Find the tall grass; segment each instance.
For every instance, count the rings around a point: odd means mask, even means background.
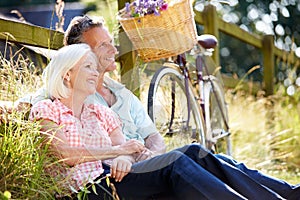
[[[0,99],[3,101],[11,101],[15,102],[19,98],[28,93],[36,90],[41,84],[41,78],[36,76],[37,73],[39,73],[36,69],[32,61],[26,57],[25,57],[20,53],[24,48],[19,49],[17,52],[10,46],[7,47],[9,59],[5,58],[6,51],[4,54],[0,53],[0,67],[1,65],[0,72],[1,75],[0,80]]]
[[[285,95],[284,90],[280,90],[274,95],[269,97],[265,97],[261,95],[253,96],[241,91],[233,95],[231,91],[227,91],[227,98],[229,106],[230,125],[231,129],[233,145],[233,157],[239,161],[244,162],[250,167],[260,170],[268,174],[287,181],[294,184],[300,183],[300,159],[299,138],[300,124],[299,118],[300,104],[296,101],[297,97]]]
[[[51,188],[55,186],[51,181],[51,179],[45,174],[43,169],[45,161],[49,158],[46,157],[46,150],[42,146],[42,139],[40,136],[37,126],[34,124],[22,119],[20,114],[13,114],[13,121],[3,125],[0,135],[0,146],[1,150],[0,159],[1,160],[0,165],[0,189],[1,193],[6,191],[10,192],[13,199],[49,199],[53,198],[53,193]],[[0,194],[0,196],[4,194]]]
[[[49,163],[50,159],[47,155],[47,149],[43,144],[43,140],[39,132],[39,127],[34,123],[27,120],[27,116],[28,112],[18,112],[14,110],[2,109],[0,127],[0,199],[53,199],[54,193],[58,189],[53,181],[44,171],[44,167],[45,163]],[[10,53],[10,60],[5,59],[1,53],[0,58],[0,79],[1,101],[15,101],[19,98],[28,93],[36,90],[41,84],[40,76],[37,76],[34,64],[18,53],[14,54]]]

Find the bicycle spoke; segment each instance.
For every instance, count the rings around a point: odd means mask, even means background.
[[[156,73],[160,74],[162,75],[155,75],[152,82],[152,89],[150,85],[149,94],[150,104],[148,101],[148,109],[151,109],[152,117],[150,113],[150,115],[155,123],[160,132],[164,137],[167,145],[169,150],[170,149],[194,142],[202,142],[204,138],[202,117],[201,117],[199,112],[199,108],[192,94],[191,98],[191,102],[190,119],[188,120],[187,98],[185,92],[183,76],[176,69],[170,68],[162,68],[165,69]]]

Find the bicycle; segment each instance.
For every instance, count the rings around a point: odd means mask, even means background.
[[[219,71],[211,59],[211,51],[217,44],[217,39],[211,35],[206,34],[197,37],[198,42],[193,50],[195,59],[195,66],[186,60],[186,53],[177,56],[175,60],[165,62],[162,68],[156,71],[151,80],[148,92],[148,114],[155,124],[159,131],[164,137],[167,145],[169,149],[191,143],[196,142],[215,152],[222,152],[231,155],[231,147],[227,108],[223,88],[223,84],[220,77],[218,77]]]

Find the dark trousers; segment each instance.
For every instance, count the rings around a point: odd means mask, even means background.
[[[296,186],[290,185],[290,184],[282,180],[264,174],[257,170],[253,170],[246,167],[244,163],[240,163],[231,158],[226,155],[218,154],[214,155],[222,162],[225,161],[226,163],[231,165],[239,170],[243,172],[248,176],[260,184],[274,191],[281,196],[285,198],[288,198],[289,194],[294,190],[300,186]],[[300,200],[300,195],[299,198]]]
[[[151,159],[137,163],[132,166],[132,172],[125,176],[123,180],[119,183],[115,182],[112,178],[110,183],[113,183],[120,198],[128,200],[133,199],[139,200],[160,197],[161,195],[170,197],[172,199],[218,199],[269,199],[283,199],[289,195],[292,191],[293,187],[285,182],[264,175],[254,170],[249,170],[244,166],[229,158],[212,154],[197,144],[192,144]],[[100,186],[96,186],[98,196],[92,191],[88,195],[89,199],[109,199],[109,196],[104,192],[103,187],[111,192],[111,189],[107,187],[106,181],[102,181]],[[105,197],[101,196],[105,193]]]

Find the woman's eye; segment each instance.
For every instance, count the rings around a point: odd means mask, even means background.
[[[96,65],[90,64],[92,65],[87,65],[86,68],[89,69],[93,70],[97,70],[97,65]]]

